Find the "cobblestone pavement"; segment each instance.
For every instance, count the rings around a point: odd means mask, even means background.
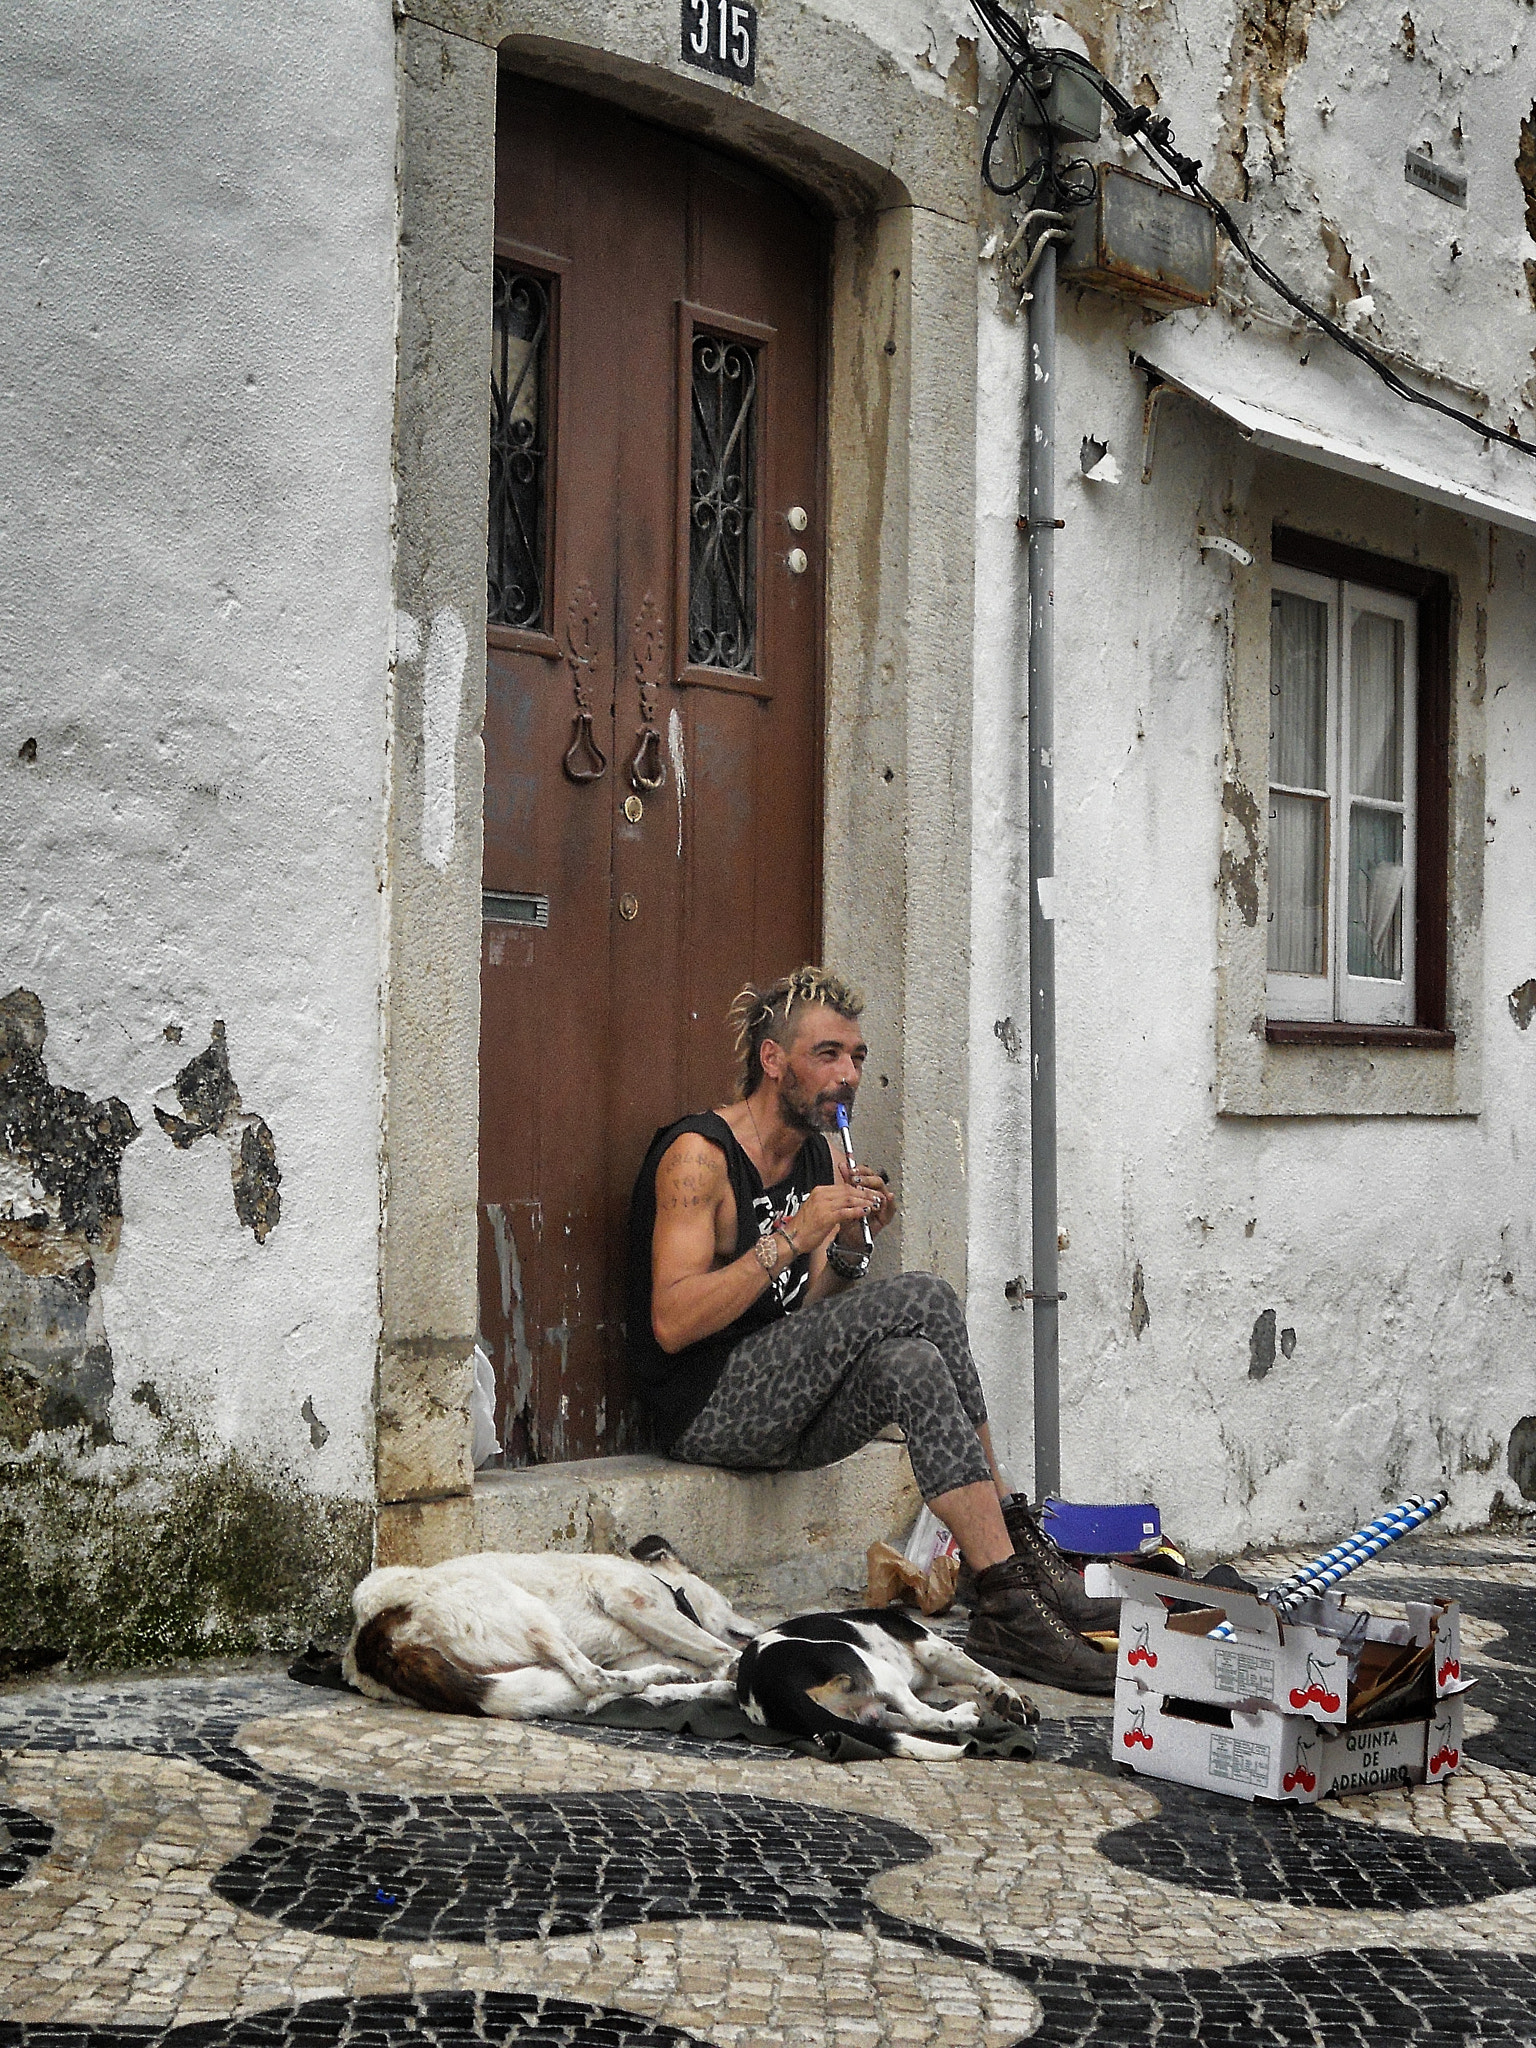
[[[1250,1806],[1126,1776],[1108,1757],[1106,1703],[1048,1694],[1036,1760],[829,1764],[781,1752],[605,1730],[432,1717],[304,1687],[274,1673],[23,1686],[0,1696],[0,2048],[639,2048],[793,2048],[1228,2043],[1251,2048],[1536,2041],[1536,1542],[1487,1534],[1420,1538],[1358,1576],[1362,1603],[1458,1592],[1475,1691],[1463,1771],[1440,1786],[1354,1796],[1309,1808]]]

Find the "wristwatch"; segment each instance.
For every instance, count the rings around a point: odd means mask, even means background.
[[[777,1242],[778,1232],[771,1232],[759,1237],[753,1247],[754,1255],[763,1271],[771,1276],[778,1270],[780,1259],[779,1248]]]
[[[834,1239],[827,1245],[827,1264],[838,1277],[846,1281],[856,1281],[863,1278],[867,1272],[869,1264],[869,1254],[864,1252],[854,1253],[847,1251]]]

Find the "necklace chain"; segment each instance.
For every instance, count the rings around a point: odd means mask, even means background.
[[[750,1096],[744,1098],[762,1159],[763,1170],[766,1170],[768,1162],[766,1150],[752,1105]]]

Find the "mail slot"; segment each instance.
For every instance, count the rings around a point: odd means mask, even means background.
[[[502,892],[486,890],[482,892],[482,916],[484,922],[547,928],[549,921],[549,900],[546,895],[517,892]]]

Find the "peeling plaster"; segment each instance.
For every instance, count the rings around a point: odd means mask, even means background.
[[[1250,1349],[1248,1375],[1250,1379],[1261,1380],[1273,1369],[1276,1351],[1276,1310],[1271,1308],[1263,1310],[1254,1323],[1250,1338]]]
[[[1220,858],[1218,881],[1221,888],[1228,893],[1246,925],[1253,927],[1258,923],[1261,867],[1261,822],[1258,804],[1252,792],[1241,783],[1229,778],[1223,784],[1222,798],[1223,812],[1230,828],[1234,827],[1246,837],[1246,852],[1224,845]]]
[[[511,1216],[502,1204],[487,1203],[487,1214],[491,1227],[499,1275],[503,1326],[508,1334],[513,1372],[507,1373],[505,1357],[498,1361],[497,1385],[510,1385],[503,1422],[498,1432],[504,1443],[511,1443],[517,1430],[526,1438],[530,1430],[533,1360],[527,1332],[522,1270]],[[541,1213],[535,1205],[524,1205],[536,1237],[541,1227]]]
[[[273,1135],[262,1117],[245,1113],[229,1066],[224,1021],[214,1020],[209,1047],[180,1070],[170,1088],[159,1090],[153,1105],[156,1119],[178,1149],[184,1150],[205,1136],[220,1138],[229,1149],[234,1202],[238,1219],[262,1244],[281,1218],[280,1172]]]
[[[322,1449],[329,1439],[330,1431],[316,1413],[312,1397],[307,1395],[300,1411],[301,1419],[308,1424],[312,1448]]]
[[[1530,114],[1521,121],[1519,143],[1515,161],[1516,172],[1525,196],[1525,231],[1532,240],[1536,240],[1536,104],[1532,105]],[[1523,264],[1529,297],[1536,303],[1536,263],[1527,258]]]
[[[1150,1311],[1146,1297],[1142,1264],[1139,1260],[1135,1265],[1133,1274],[1130,1313],[1130,1326],[1135,1337],[1139,1340],[1151,1321]]]
[[[1222,129],[1216,153],[1224,162],[1214,175],[1242,199],[1250,197],[1251,173],[1256,168],[1260,131],[1272,178],[1285,165],[1286,93],[1289,80],[1305,61],[1316,0],[1243,0],[1234,25],[1228,85],[1221,98]]]
[[[678,708],[674,707],[668,712],[667,745],[673,772],[677,817],[677,858],[681,860],[683,852],[683,826],[685,802],[687,795],[687,778],[684,733],[681,717]]]
[[[123,1154],[140,1131],[125,1103],[115,1098],[99,1101],[52,1084],[43,1057],[47,1029],[43,1003],[33,992],[19,987],[0,1001],[0,1441],[19,1452],[43,1432],[82,1428],[94,1443],[107,1442],[115,1370],[101,1309],[100,1282],[110,1274],[121,1234],[120,1166]]]
[[[1507,1459],[1509,1472],[1524,1499],[1536,1502],[1536,1415],[1528,1415],[1516,1422],[1510,1436]]]
[[[1510,1014],[1519,1029],[1524,1032],[1529,1026],[1533,1015],[1536,1015],[1536,978],[1527,980],[1511,991],[1507,999]]]

